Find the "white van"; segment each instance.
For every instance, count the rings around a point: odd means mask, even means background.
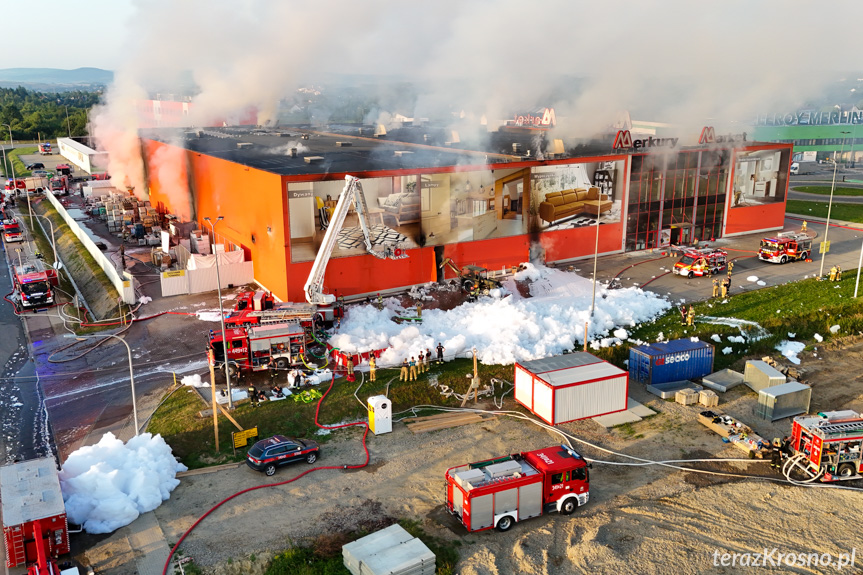
[[[790,174],[793,175],[798,175],[799,173],[799,163],[795,162],[791,164],[790,170]]]

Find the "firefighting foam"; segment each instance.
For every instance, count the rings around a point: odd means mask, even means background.
[[[132,438],[125,444],[111,433],[106,433],[97,444],[83,447],[69,455],[60,472],[60,482],[69,522],[80,524],[87,533],[109,533],[132,522],[142,513],[154,510],[170,497],[170,492],[180,484],[175,473],[188,469],[174,458],[170,448],[161,436],[144,433]]]
[[[589,322],[588,339],[598,339],[601,345],[610,345],[620,340],[627,328],[652,319],[670,308],[670,302],[652,293],[636,288],[609,289],[597,284],[595,314],[591,321],[592,281],[574,274],[526,263],[526,268],[504,284],[511,295],[482,298],[447,311],[433,309],[423,310],[422,324],[406,326],[394,323],[390,309],[379,310],[373,305],[350,306],[338,332],[329,342],[344,352],[359,352],[387,348],[379,360],[379,366],[400,364],[403,360],[442,343],[447,357],[463,357],[475,346],[480,361],[487,364],[510,364],[559,354],[583,343],[585,323]],[[515,286],[515,280],[529,280],[531,284],[531,298],[522,298]]]

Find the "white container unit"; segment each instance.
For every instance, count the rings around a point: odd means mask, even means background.
[[[540,418],[552,425],[623,411],[627,409],[628,373],[586,352],[576,352],[570,354],[515,364],[515,399]]]

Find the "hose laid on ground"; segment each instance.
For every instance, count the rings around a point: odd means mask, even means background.
[[[360,425],[365,428],[362,439],[362,445],[365,452],[365,461],[360,465],[324,466],[309,469],[290,479],[276,483],[255,486],[240,491],[224,499],[211,508],[194,522],[183,534],[170,551],[163,568],[162,575],[167,575],[171,562],[171,558],[188,535],[208,516],[224,504],[243,494],[260,489],[285,485],[293,482],[312,472],[330,469],[359,469],[368,465],[370,456],[366,442],[369,429],[368,423],[364,421],[328,426],[319,423],[319,414],[322,403],[332,389],[335,381],[334,375],[329,387],[318,402],[315,414],[315,425],[321,428],[331,430]]]

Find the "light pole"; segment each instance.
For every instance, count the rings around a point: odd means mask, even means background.
[[[219,304],[221,332],[222,336],[222,342],[224,357],[224,363],[229,409],[233,409],[232,395],[230,381],[230,368],[227,351],[228,347],[225,328],[223,306],[221,294],[221,286],[219,266],[219,258],[215,248],[215,239],[214,224],[209,216],[204,218],[211,228],[211,234],[213,238],[213,252],[216,259],[217,285]],[[217,216],[216,223],[223,220],[223,216]]]
[[[69,106],[65,105],[64,106],[66,113],[67,125],[68,137],[71,138],[71,129],[69,119],[68,111],[68,107]]]
[[[138,423],[136,403],[136,398],[131,350],[127,342],[120,336],[113,334],[75,335],[77,334],[67,334],[63,337],[75,339],[82,341],[86,339],[94,339],[100,337],[110,337],[118,340],[126,346],[129,363],[130,377],[130,381],[132,397],[133,415],[135,436],[138,436]]]
[[[54,232],[53,223],[50,218],[46,216],[38,214],[34,214],[38,217],[45,219],[49,223],[51,231],[52,246],[55,265],[58,260],[57,255],[55,237]]]
[[[829,229],[832,206],[832,202],[835,188],[837,170],[838,168],[838,158],[834,157],[834,171],[829,202],[824,238],[822,242],[822,256],[819,274],[819,278],[823,277],[824,264],[827,250],[829,245],[827,241]],[[846,131],[842,131],[839,133],[843,134],[840,150],[840,158],[844,150],[844,144],[845,136],[851,132]]]

